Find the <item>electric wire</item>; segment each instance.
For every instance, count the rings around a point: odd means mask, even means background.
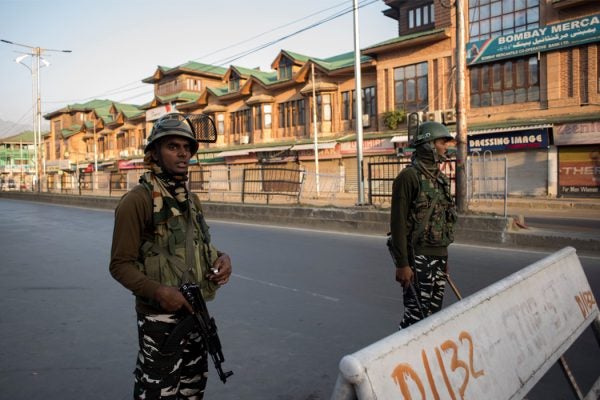
[[[218,66],[228,65],[232,62],[274,45],[299,34],[315,28],[349,13],[353,11],[354,6],[335,13],[307,26],[266,43],[257,46],[249,50],[245,50],[239,53],[208,63],[209,65]],[[134,84],[139,84],[139,80],[121,86],[98,95],[91,96],[80,99],[45,101],[43,103],[53,104],[83,102],[112,94],[120,94],[119,90]],[[266,31],[253,37],[254,38],[260,37],[298,22],[338,7],[345,3],[338,3],[338,4],[306,16],[291,22]],[[378,2],[378,0],[362,0],[357,4],[359,9]],[[221,52],[227,49],[248,41],[252,39],[251,38],[210,53],[215,54]],[[147,88],[147,85],[139,85],[126,90],[125,88],[124,92],[135,90],[139,88]],[[144,96],[142,94],[126,98],[122,98],[118,101],[126,101],[130,99]]]

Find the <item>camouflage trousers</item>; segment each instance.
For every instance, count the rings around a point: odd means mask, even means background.
[[[163,354],[160,350],[177,324],[181,320],[181,316],[173,314],[143,315],[139,313],[137,318],[138,328],[139,350],[135,372],[134,399],[152,400],[156,399],[169,400],[199,400],[203,398],[207,380],[207,354],[205,346],[200,335],[195,328],[182,338],[176,351],[169,354]]]
[[[417,255],[415,258],[415,263],[413,271],[415,272],[413,289],[409,288],[403,289],[404,314],[398,328],[403,329],[440,310],[442,306],[446,282],[445,277],[447,262],[447,257]],[[419,298],[415,298],[415,292]]]

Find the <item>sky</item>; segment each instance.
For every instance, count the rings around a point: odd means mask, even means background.
[[[42,55],[51,65],[40,69],[40,84],[43,115],[71,104],[97,99],[106,99],[138,105],[144,104],[153,98],[153,85],[140,82],[152,75],[158,66],[174,67],[192,61],[227,67],[233,65],[270,71],[272,62],[282,49],[310,56],[323,58],[354,51],[354,21],[352,0],[256,0],[252,1],[232,0],[227,1],[187,0],[0,0],[0,39],[46,50]],[[33,105],[31,57],[26,57],[21,65],[14,60],[24,54],[31,54],[32,49],[0,42],[0,119],[18,124],[33,125]],[[397,36],[397,22],[381,14],[386,8],[384,0],[359,0],[358,27],[360,49]],[[71,50],[70,54],[51,50]]]

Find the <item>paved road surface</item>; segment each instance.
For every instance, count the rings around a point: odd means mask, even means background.
[[[235,271],[232,280],[209,306],[218,323],[226,357],[225,367],[236,373],[226,385],[220,383],[211,365],[207,397],[214,400],[235,399],[311,400],[328,399],[332,391],[340,358],[394,332],[401,313],[401,300],[383,237],[316,232],[304,230],[265,227],[210,221],[214,243],[232,255]],[[3,295],[0,299],[0,399],[62,399],[129,399],[135,355],[136,337],[132,297],[109,276],[107,267],[112,229],[112,212],[90,210],[0,199],[0,285]],[[464,296],[468,295],[543,257],[546,253],[496,249],[454,244],[451,248],[451,271]],[[566,355],[584,391],[588,391],[594,379],[600,375],[600,350],[589,329]],[[571,398],[570,390],[556,366],[528,396],[529,400]],[[582,261],[596,298],[600,298],[600,259],[583,257]],[[450,294],[446,298],[448,304],[457,300]]]

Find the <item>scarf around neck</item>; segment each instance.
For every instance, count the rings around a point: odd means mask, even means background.
[[[139,182],[146,185],[150,188],[153,206],[153,222],[156,227],[166,224],[169,219],[182,215],[187,212],[189,195],[186,184],[188,178],[187,175],[173,175],[166,172],[154,160],[146,160],[145,165],[149,170],[144,173],[140,178]]]

